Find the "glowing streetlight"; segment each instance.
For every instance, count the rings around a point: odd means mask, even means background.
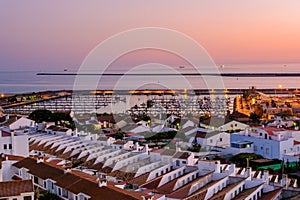
[[[5,95],[3,92],[1,95],[2,98],[6,96]]]
[[[282,94],[282,84],[279,84],[280,91]]]

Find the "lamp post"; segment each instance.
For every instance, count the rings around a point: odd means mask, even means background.
[[[279,84],[280,92],[282,95],[282,84]]]

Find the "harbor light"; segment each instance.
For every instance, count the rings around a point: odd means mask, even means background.
[[[3,94],[2,92],[1,97],[4,98],[5,96],[4,92]]]

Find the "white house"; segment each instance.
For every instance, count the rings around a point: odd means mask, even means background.
[[[14,122],[9,125],[9,129],[12,130],[14,130],[24,128],[33,128],[35,127],[35,123],[34,121],[24,117],[22,117],[20,118]]]
[[[50,126],[45,129],[48,134],[59,135],[66,135],[71,136],[75,135],[72,130],[72,129],[67,128],[59,126],[53,125]]]
[[[0,129],[0,153],[8,154],[13,155],[23,156],[25,157],[29,155],[28,135],[22,134],[18,134],[14,132],[8,132]]]
[[[234,120],[232,121],[231,121],[223,125],[218,128],[219,131],[225,131],[240,130],[244,130],[250,126],[248,125]]]
[[[247,142],[251,145],[253,145],[253,152],[261,155],[266,158],[273,159],[285,159],[287,155],[290,161],[299,161],[298,155],[300,155],[300,150],[299,141],[293,137],[293,131],[280,128],[272,127],[268,127],[261,126],[259,127],[253,127],[249,129],[232,134],[230,138],[231,148],[237,148],[236,143],[242,143]]]
[[[194,143],[195,143],[202,146],[201,147],[207,150],[209,150],[213,148],[214,147],[224,147],[229,146],[230,142],[230,134],[226,132],[214,131],[198,131],[194,139]]]

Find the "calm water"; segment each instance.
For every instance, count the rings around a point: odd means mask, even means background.
[[[38,76],[35,74],[41,71],[0,71],[0,93],[15,93],[32,92],[48,90],[52,90],[73,89],[73,87],[75,76]],[[115,82],[121,77],[103,77],[100,82],[98,89],[110,89],[114,88],[116,84],[118,85],[117,89],[132,89],[133,86],[135,89],[142,88],[165,88],[169,86],[164,84],[164,80],[172,84],[171,89],[183,89],[185,87],[181,80],[176,77],[159,77],[154,80],[148,77],[148,81],[146,77],[132,77],[125,81],[126,85],[122,81],[118,84]],[[278,88],[280,84],[284,88],[300,88],[300,84],[299,77],[284,77],[276,78],[254,77],[241,78],[233,77],[224,77],[222,78],[225,88],[249,88],[249,86],[255,86],[258,88]],[[290,72],[296,72],[300,73],[300,64],[257,64],[255,65],[238,65],[226,66],[219,70],[224,73],[228,72],[237,72],[241,73],[246,72],[270,72],[268,73],[277,72],[287,73]],[[188,77],[187,79],[193,87],[200,88],[207,88],[204,81],[199,77]],[[137,85],[141,79],[153,84],[145,85]],[[188,72],[188,66],[184,70]]]

